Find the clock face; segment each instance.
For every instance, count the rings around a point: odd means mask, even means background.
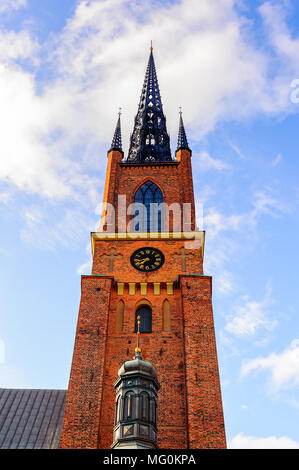
[[[140,271],[144,272],[148,272],[156,270],[160,268],[164,263],[165,259],[163,254],[159,249],[149,247],[145,247],[137,250],[131,255],[131,263],[134,268]]]

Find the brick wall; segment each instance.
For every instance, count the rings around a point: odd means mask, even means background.
[[[182,276],[180,281],[181,287],[182,310],[184,334],[184,343],[185,365],[186,370],[188,435],[190,448],[225,448],[226,444],[220,386],[212,307],[212,298],[211,277],[205,276],[201,277],[195,276]]]
[[[82,292],[71,372],[60,447],[69,448],[110,448],[113,438],[115,392],[113,384],[117,378],[117,372],[124,361],[132,359],[136,343],[135,322],[135,311],[143,302],[152,307],[152,333],[141,333],[141,346],[143,359],[152,363],[156,370],[161,387],[158,396],[158,447],[163,448],[192,448],[225,447],[225,438],[211,298],[211,278],[203,276],[203,247],[199,245],[183,252],[185,240],[176,238],[135,240],[129,239],[120,240],[116,238],[95,241],[92,276],[82,276]],[[138,165],[121,163],[122,153],[117,151],[109,151],[104,200],[117,206],[118,195],[126,194],[127,206],[134,201],[135,191],[144,180],[150,179],[160,186],[167,204],[189,202],[192,207],[192,230],[196,227],[190,151],[182,150],[177,153],[177,162]],[[166,263],[159,269],[151,273],[138,272],[130,263],[130,257],[135,249],[148,246],[156,247],[164,253]],[[171,331],[162,331],[162,307],[165,299],[169,300]],[[117,304],[121,299],[124,303],[123,329],[120,333],[116,326]],[[141,285],[146,286],[146,292],[141,291]]]
[[[60,444],[62,448],[98,448],[99,416],[101,405],[104,373],[105,367],[105,353],[112,280],[91,276],[82,276],[82,290],[73,357],[71,372],[66,400],[66,404]]]
[[[119,195],[126,195],[126,212],[129,205],[133,203],[135,192],[142,183],[149,179],[159,186],[163,194],[163,201],[169,205],[175,203],[179,203],[182,208],[183,203],[191,203],[191,212],[192,216],[190,229],[194,231],[195,225],[195,213],[194,198],[190,152],[186,150],[181,150],[177,152],[177,157],[181,161],[168,162],[155,164],[151,163],[141,165],[121,163],[122,153],[114,150],[108,153],[107,170],[103,202],[107,202],[113,205],[116,211],[116,231],[118,231],[118,199]],[[183,218],[181,218],[181,224],[182,230],[187,229],[183,227]],[[129,222],[130,216],[126,217],[126,226]],[[171,218],[170,229],[172,229],[172,220]],[[112,222],[109,219],[108,223]]]

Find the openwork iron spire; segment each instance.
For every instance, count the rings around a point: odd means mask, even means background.
[[[190,150],[188,143],[186,134],[183,122],[182,115],[181,107],[178,109],[180,109],[179,114],[180,114],[179,127],[178,139],[177,150],[181,149],[182,148],[188,149]]]
[[[118,119],[115,131],[112,142],[110,150],[117,150],[122,151],[122,147],[121,130],[121,124],[120,119],[121,113],[121,109],[120,107],[118,115]]]
[[[150,55],[148,63],[137,114],[135,118],[134,130],[131,136],[130,145],[127,162],[139,163],[148,162],[157,162],[172,161],[169,138],[166,126],[166,120],[163,112],[154,59],[151,45]]]

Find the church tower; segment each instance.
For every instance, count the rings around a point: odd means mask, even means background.
[[[102,220],[98,231],[91,234],[93,261],[92,274],[81,277],[81,298],[72,363],[60,444],[61,448],[110,448],[115,445],[115,431],[124,424],[121,417],[115,418],[115,383],[118,396],[125,398],[125,378],[133,362],[137,324],[140,316],[140,335],[142,342],[142,359],[155,374],[150,380],[158,380],[156,442],[157,447],[167,449],[226,448],[226,443],[212,308],[212,278],[203,273],[204,232],[198,230],[196,225],[190,149],[187,139],[181,112],[179,118],[178,144],[174,157],[171,153],[170,141],[160,95],[152,47],[127,156],[122,150],[121,121],[119,115],[111,147],[108,153]],[[125,421],[131,421],[127,413]]]

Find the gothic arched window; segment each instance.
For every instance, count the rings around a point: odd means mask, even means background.
[[[150,307],[148,306],[141,306],[136,310],[135,317],[135,332],[137,332],[137,317],[140,316],[140,332],[143,333],[148,333],[152,332],[152,311]]]
[[[141,220],[136,223],[135,227],[135,231],[140,232],[162,232],[162,216],[160,204],[163,203],[163,197],[162,192],[158,186],[151,181],[146,181],[136,192],[134,200],[135,203],[143,204],[142,217],[138,208],[135,212],[135,217],[141,216]]]

